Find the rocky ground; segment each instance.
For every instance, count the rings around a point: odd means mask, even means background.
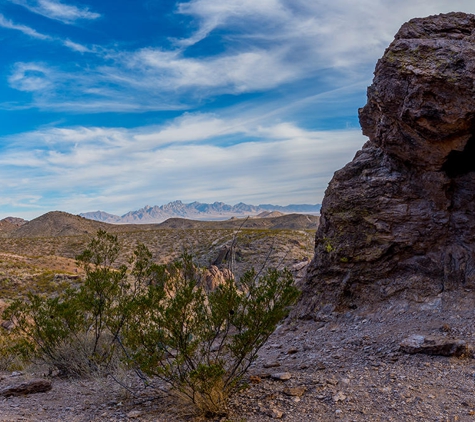
[[[298,422],[321,421],[475,421],[475,362],[472,350],[464,357],[431,356],[424,354],[409,354],[401,352],[400,343],[411,334],[433,335],[443,339],[455,338],[475,343],[475,315],[473,309],[475,291],[444,292],[444,293],[423,303],[389,302],[377,308],[368,307],[341,314],[333,314],[321,321],[288,321],[279,328],[264,347],[248,378],[249,387],[232,398],[228,415],[214,420],[237,422],[257,422],[276,419]],[[71,381],[52,378],[52,391],[24,396],[0,398],[0,421],[178,421],[183,419],[165,399],[143,389],[134,396],[110,379]],[[42,377],[41,373],[31,374],[4,373],[0,379],[0,390],[27,378]],[[133,386],[135,382],[124,375],[123,381]]]

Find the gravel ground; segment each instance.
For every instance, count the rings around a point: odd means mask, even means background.
[[[248,382],[249,386],[231,399],[228,415],[214,420],[230,422],[258,422],[275,419],[294,422],[331,421],[475,421],[475,361],[471,353],[462,358],[401,353],[399,343],[410,334],[423,334],[465,340],[468,344],[475,343],[475,293],[468,291],[454,293],[446,292],[424,303],[396,302],[352,311],[345,314],[333,314],[322,321],[288,321],[277,330],[260,352],[260,357],[250,371]],[[53,388],[50,392],[17,397],[0,398],[0,421],[178,421],[184,419],[171,411],[170,403],[162,398],[151,400],[145,389],[136,398],[111,380],[74,381],[53,379]],[[38,374],[2,374],[0,388]],[[129,384],[136,382],[124,377]]]

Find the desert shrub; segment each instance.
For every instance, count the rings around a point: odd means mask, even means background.
[[[16,300],[6,311],[4,316],[15,323],[14,334],[18,336],[17,351],[27,358],[39,358],[67,376],[82,376],[94,373],[106,373],[117,366],[119,357],[145,379],[156,377],[167,383],[171,392],[190,408],[192,413],[214,415],[223,414],[229,396],[241,386],[240,382],[262,346],[299,295],[288,270],[269,269],[259,274],[252,270],[244,274],[239,281],[227,280],[213,291],[207,291],[200,284],[201,271],[193,262],[192,257],[185,253],[178,261],[165,265],[154,265],[151,252],[140,243],[126,265],[116,266],[121,247],[116,237],[100,230],[83,253],[76,258],[86,275],[84,283],[75,289],[68,289],[54,298],[30,294],[27,301]]]
[[[21,340],[17,342],[17,351],[26,358],[37,358],[55,368],[64,376],[80,376],[107,371],[117,363],[117,345],[115,340],[122,326],[127,321],[130,285],[128,281],[125,266],[113,268],[120,249],[117,238],[100,230],[95,238],[91,241],[85,251],[77,257],[78,264],[84,268],[86,276],[83,284],[77,289],[68,289],[54,297],[46,297],[36,294],[29,294],[27,301],[17,300],[5,311],[4,318],[12,320],[15,324],[14,334],[18,335]]]
[[[0,371],[12,371],[22,369],[23,363],[21,358],[16,351],[15,346],[15,342],[13,338],[7,330],[0,328]]]
[[[239,382],[257,356],[259,350],[274,330],[277,324],[287,313],[288,307],[296,301],[298,295],[290,272],[271,269],[261,276],[250,270],[241,278],[239,288],[234,280],[228,280],[210,293],[196,286],[198,275],[190,256],[185,254],[181,260],[170,265],[160,267],[160,277],[157,282],[149,285],[146,294],[142,296],[134,318],[124,334],[124,340],[131,351],[130,361],[146,374],[160,378],[170,385],[173,393],[177,394],[189,404],[193,412],[209,415],[223,414],[229,395],[239,388]]]

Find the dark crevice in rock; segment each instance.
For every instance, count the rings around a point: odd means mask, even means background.
[[[445,162],[442,167],[442,170],[446,173],[448,177],[453,178],[464,175],[470,172],[475,172],[475,138],[472,134],[472,137],[468,141],[463,151],[454,150],[450,152]]]

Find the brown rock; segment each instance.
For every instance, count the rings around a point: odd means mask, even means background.
[[[306,389],[306,387],[302,386],[300,387],[286,387],[283,391],[284,394],[289,396],[300,397],[305,393]]]
[[[262,382],[262,378],[256,375],[250,375],[249,377],[249,381],[253,384],[258,384]]]
[[[337,403],[341,401],[345,401],[347,397],[343,392],[340,391],[336,393],[332,398],[335,403]]]
[[[128,418],[135,419],[140,418],[142,416],[142,412],[137,410],[133,410],[129,412],[128,411],[127,416]]]
[[[33,379],[31,380],[25,381],[19,384],[7,386],[7,387],[0,389],[0,396],[8,397],[11,396],[16,396],[46,392],[52,389],[52,384],[50,381],[43,379]]]
[[[231,271],[227,269],[220,270],[217,266],[211,265],[204,274],[200,283],[207,291],[212,291],[216,289],[219,285],[224,284],[226,280],[235,279]]]
[[[464,340],[450,339],[445,337],[429,336],[414,334],[401,341],[400,348],[403,352],[411,354],[420,353],[431,355],[454,356],[461,356],[465,354],[468,349]]]
[[[264,369],[265,368],[272,368],[281,366],[281,364],[279,362],[275,361],[270,361],[263,364]]]
[[[292,376],[291,373],[287,372],[280,372],[282,373],[277,373],[271,374],[271,378],[277,380],[286,381],[290,379],[291,379]]]
[[[269,409],[265,412],[267,415],[268,416],[275,419],[280,419],[283,417],[284,413],[278,409],[276,408],[272,408],[270,409]]]
[[[377,64],[373,83],[368,89],[368,102],[360,112],[361,125],[369,140],[357,154],[352,162],[336,172],[326,192],[321,211],[320,225],[316,235],[315,256],[308,269],[301,306],[296,311],[300,317],[316,317],[316,312],[328,314],[336,309],[355,308],[364,303],[382,301],[392,296],[419,302],[444,290],[475,286],[475,14],[450,13],[411,21],[403,25],[393,41]]]

